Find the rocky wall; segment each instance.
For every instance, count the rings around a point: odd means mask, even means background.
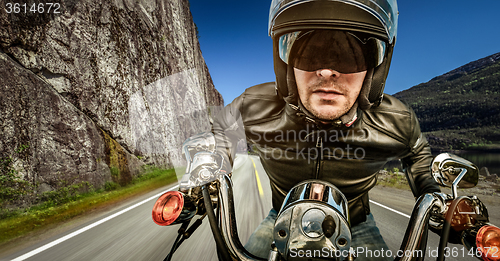
[[[0,17],[0,93],[1,124],[0,157],[13,157],[12,165],[24,179],[38,185],[39,190],[54,190],[61,180],[71,183],[87,181],[98,187],[111,180],[114,172],[120,173],[119,183],[125,183],[140,172],[142,165],[149,164],[161,167],[170,167],[182,161],[180,146],[187,137],[210,128],[206,107],[223,105],[222,97],[214,87],[201,53],[187,0],[146,0],[82,1],[62,0],[57,2],[60,6],[59,13],[49,12],[1,12]],[[0,5],[5,7],[6,1],[0,0]],[[27,1],[28,8],[33,4]]]

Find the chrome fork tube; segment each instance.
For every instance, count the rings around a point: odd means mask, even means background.
[[[247,251],[246,250],[241,243],[238,236],[234,208],[234,202],[232,186],[232,181],[225,175],[219,179],[220,183],[218,201],[219,199],[217,211],[219,220],[218,221],[222,236],[231,256],[232,260],[237,261],[265,260],[254,256]]]
[[[395,258],[395,260],[403,261],[424,260],[427,238],[428,224],[432,211],[438,208],[437,212],[444,212],[446,206],[445,201],[446,197],[440,193],[435,193],[431,194],[429,193],[421,196],[417,201],[414,208],[399,252],[401,253],[402,257]],[[405,253],[411,254],[409,256]],[[417,253],[422,256],[419,257]]]

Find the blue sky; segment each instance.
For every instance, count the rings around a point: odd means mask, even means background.
[[[397,2],[400,11],[398,36],[385,92],[391,94],[404,90],[461,66],[469,62],[500,52],[500,0],[467,1],[463,0],[405,0]],[[199,31],[199,39],[202,53],[216,87],[223,96],[227,105],[247,88],[254,85],[275,80],[272,58],[272,42],[267,31],[270,0],[234,1],[210,0],[190,0],[192,14]]]

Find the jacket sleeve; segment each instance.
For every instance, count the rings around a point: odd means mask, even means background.
[[[430,147],[425,137],[421,132],[418,120],[413,110],[409,107],[410,113],[410,137],[408,145],[410,152],[401,159],[405,173],[413,193],[416,198],[425,193],[440,192],[439,186],[432,177],[430,169],[430,165],[433,158]]]
[[[223,168],[227,173],[231,173],[237,145],[238,141],[245,139],[245,133],[240,111],[243,100],[244,94],[235,99],[232,103],[223,108],[213,119],[212,131],[215,137],[216,143],[216,152],[224,158],[224,163]]]

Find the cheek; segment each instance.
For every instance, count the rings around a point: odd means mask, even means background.
[[[366,73],[367,72],[360,72],[362,73],[351,74],[346,80],[347,86],[350,86],[349,91],[349,92],[351,95],[355,95],[357,97],[359,94],[363,85],[364,80]]]
[[[295,68],[294,67],[296,86],[297,84],[298,93],[304,95],[308,93],[308,83],[312,81],[315,74],[314,73],[302,71]]]
[[[305,82],[306,74],[303,72],[294,68],[294,71],[295,79],[297,83],[297,84]]]

